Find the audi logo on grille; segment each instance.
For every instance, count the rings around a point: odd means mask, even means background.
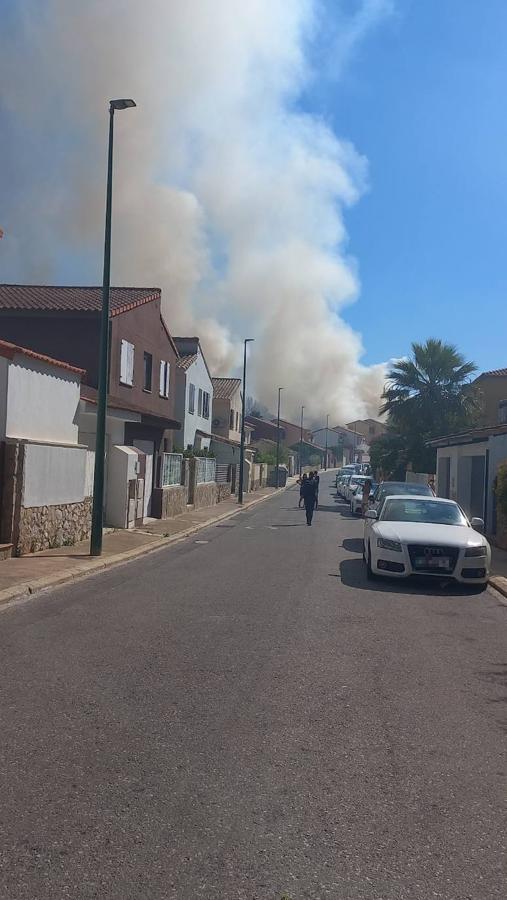
[[[424,550],[424,554],[426,557],[433,556],[441,556],[443,555],[443,551],[441,548],[437,548],[425,547]]]

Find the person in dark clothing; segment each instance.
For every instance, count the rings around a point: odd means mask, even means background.
[[[300,488],[299,508],[301,508],[302,502],[304,502],[304,486],[308,478],[307,473],[304,473],[300,479],[298,481]]]
[[[319,476],[317,471],[316,470],[313,474],[313,478],[315,485],[315,509],[318,509],[319,492],[320,476]]]
[[[315,507],[316,496],[315,493],[316,485],[312,474],[301,486],[305,508],[307,525],[311,526]]]

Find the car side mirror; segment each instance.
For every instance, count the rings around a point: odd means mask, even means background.
[[[368,509],[366,512],[366,518],[374,520],[375,519],[377,519],[377,511],[373,509]]]
[[[473,517],[471,520],[471,527],[480,533],[483,533],[485,528],[484,520],[479,517]]]

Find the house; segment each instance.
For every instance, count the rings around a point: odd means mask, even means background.
[[[211,437],[211,424],[213,393],[213,383],[198,337],[175,337],[174,340],[179,356],[176,367],[176,418],[182,422],[182,434],[181,445],[183,449],[191,448],[199,450],[209,449]]]
[[[326,432],[328,448],[332,448],[338,465],[356,462],[368,461],[363,458],[368,455],[367,452],[368,448],[359,432],[355,432],[347,427],[338,425],[331,428],[324,428],[317,429],[312,432],[312,436],[315,443],[322,447],[326,445]]]
[[[257,443],[263,440],[273,441],[276,445],[278,434],[277,420],[272,421],[251,415],[245,417],[246,424],[252,427],[252,442]],[[280,443],[285,445],[286,434],[285,429],[280,424]]]
[[[383,423],[368,417],[367,419],[361,420],[356,420],[346,424],[346,428],[351,431],[362,436],[365,440],[366,444],[370,445],[372,441],[386,433],[387,429]]]
[[[213,399],[212,434],[234,442],[239,443],[241,439],[242,400],[241,387],[241,379],[237,378],[212,378],[213,385]]]
[[[180,422],[175,418],[177,349],[161,315],[161,291],[157,288],[128,288],[112,287],[110,295],[110,356],[108,398],[108,452],[113,444],[136,446],[146,456],[145,489],[145,517],[152,514],[152,494],[160,469],[162,453],[171,450],[175,442],[175,430],[180,430]],[[102,289],[98,287],[41,286],[1,284],[0,289],[0,333],[4,338],[56,359],[61,359],[84,370],[79,436],[80,441],[94,448],[99,361],[100,314],[102,303]]]
[[[485,372],[478,376],[472,383],[471,388],[477,390],[480,394],[483,407],[483,413],[481,417],[481,422],[484,426],[497,424],[499,420],[499,409],[502,401],[507,401],[507,368],[504,368]]]
[[[80,384],[84,373],[81,368],[0,339],[0,542],[16,555],[74,543],[89,536],[91,516],[91,501],[93,474],[93,455],[79,443],[77,417],[80,400]]]
[[[500,424],[476,428],[430,441],[428,445],[437,448],[437,479],[436,488],[438,496],[445,497],[456,500],[470,517],[476,516],[484,519],[487,532],[494,536],[497,528],[495,485],[499,465],[507,460],[507,424]]]

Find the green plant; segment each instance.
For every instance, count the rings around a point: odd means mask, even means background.
[[[502,514],[507,517],[507,462],[504,462],[499,466],[496,481],[496,488],[495,488],[498,507]]]

